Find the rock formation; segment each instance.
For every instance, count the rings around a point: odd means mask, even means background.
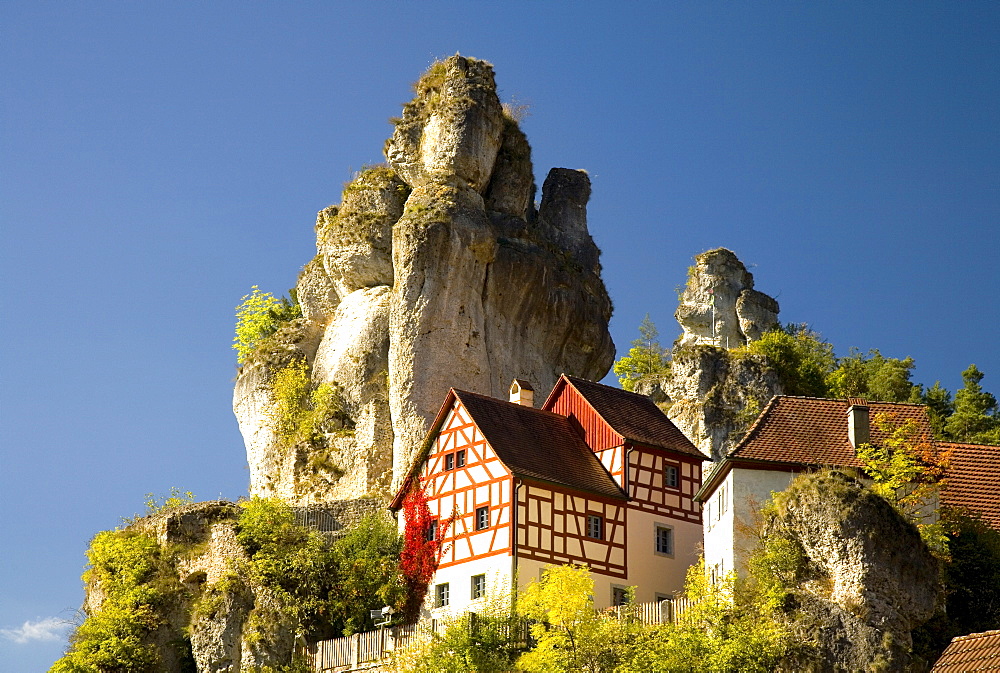
[[[733,252],[719,247],[696,256],[694,266],[689,269],[688,281],[675,316],[684,331],[676,345],[683,346],[709,344],[734,349],[758,338],[765,332],[777,326],[778,304],[773,298],[755,290],[753,276]]]
[[[775,500],[777,515],[763,534],[784,536],[798,544],[807,561],[791,591],[788,615],[796,642],[806,645],[791,656],[783,670],[806,671],[911,670],[911,632],[931,617],[942,598],[938,561],[921,539],[919,532],[884,500],[853,479],[835,471],[801,476]]]
[[[546,177],[537,211],[530,148],[524,133],[500,105],[490,64],[458,55],[434,64],[415,85],[416,98],[406,104],[384,151],[389,165],[367,169],[345,188],[341,203],[321,211],[317,219],[317,256],[304,267],[296,288],[304,317],[267,340],[238,374],[233,405],[248,449],[252,495],[275,495],[299,503],[388,493],[401,477],[450,386],[501,397],[514,377],[528,379],[542,395],[562,372],[599,380],[610,368],[615,350],[607,328],[612,306],[600,276],[599,253],[588,232],[586,214],[591,182],[584,171],[555,168]],[[345,418],[341,428],[326,433],[322,452],[308,443],[285,447],[274,430],[274,378],[280,369],[296,359],[308,363],[312,385],[334,384]]]
[[[763,333],[778,326],[778,303],[769,296],[753,289],[753,276],[731,250],[720,248],[697,255],[675,315],[683,331],[673,346],[669,373],[656,381],[644,381],[637,388],[637,392],[649,395],[657,402],[665,405],[670,418],[698,448],[715,460],[721,460],[735,445],[748,425],[772,396],[783,393],[777,375],[764,357],[742,351],[738,348],[760,338]]]

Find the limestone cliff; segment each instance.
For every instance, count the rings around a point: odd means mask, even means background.
[[[321,211],[317,219],[317,256],[303,268],[296,289],[304,318],[266,342],[238,375],[233,406],[248,449],[252,495],[273,495],[299,503],[388,493],[401,477],[449,387],[502,397],[514,376],[528,380],[544,395],[561,372],[599,380],[609,370],[615,350],[607,328],[612,306],[600,276],[599,253],[588,232],[586,214],[591,182],[584,171],[556,168],[546,178],[537,210],[529,143],[515,120],[505,113],[497,96],[492,66],[482,61],[456,56],[434,64],[415,85],[416,98],[406,104],[384,151],[389,165],[367,169],[345,188],[341,203]],[[335,384],[346,419],[324,439],[321,456],[315,444],[284,445],[273,430],[275,373],[295,359],[308,363],[312,385]]]
[[[683,331],[673,347],[669,373],[657,381],[645,382],[637,391],[652,395],[655,401],[668,405],[668,416],[697,447],[715,460],[720,460],[733,448],[747,426],[772,396],[783,393],[777,375],[764,357],[742,352],[739,348],[778,326],[778,304],[773,298],[754,289],[754,277],[732,251],[719,247],[696,256],[675,315]]]
[[[823,472],[799,477],[789,489],[775,498],[776,516],[766,525],[763,536],[781,536],[792,541],[805,555],[785,607],[797,646],[781,670],[796,671],[921,670],[921,663],[911,658],[912,631],[931,618],[943,598],[938,561],[921,539],[919,532],[884,500],[853,479],[837,472]]]

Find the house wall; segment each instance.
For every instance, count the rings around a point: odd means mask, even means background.
[[[489,602],[497,602],[511,598],[513,565],[511,554],[500,554],[468,561],[445,568],[439,568],[430,584],[424,606],[424,617],[443,619],[460,615],[486,605]],[[472,577],[481,574],[486,575],[486,597],[475,600],[471,599]],[[436,591],[437,585],[448,582],[449,588],[449,605],[441,607],[435,605]]]
[[[460,402],[456,401],[445,420],[425,463],[421,475],[431,515],[441,521],[454,517],[453,523],[444,534],[439,569],[494,555],[511,555],[511,497],[512,479],[510,473],[497,457],[480,432],[472,423]],[[489,506],[489,527],[476,531],[476,509]],[[465,466],[458,467],[457,454],[464,450]],[[453,464],[452,469],[447,469],[447,456],[452,456]]]
[[[517,488],[517,559],[531,559],[546,563],[566,564],[570,563],[585,564],[597,572],[624,579],[626,575],[626,509],[624,501],[605,501],[553,486],[524,483]],[[604,522],[603,539],[594,539],[587,536],[587,515],[601,516]]]
[[[734,570],[741,575],[746,572],[746,559],[752,549],[753,541],[744,529],[754,527],[756,523],[756,514],[760,507],[771,499],[772,493],[785,490],[797,474],[785,471],[746,469],[738,467],[730,470],[725,480],[712,492],[703,505],[704,533],[704,553],[707,572],[723,575]]]

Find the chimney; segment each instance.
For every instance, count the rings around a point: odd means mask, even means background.
[[[870,430],[869,407],[866,400],[859,398],[848,398],[847,402],[849,406],[847,412],[848,438],[852,446],[856,449],[860,444],[870,443]]]
[[[533,408],[533,389],[529,382],[522,379],[515,378],[511,384],[509,401],[512,403]]]

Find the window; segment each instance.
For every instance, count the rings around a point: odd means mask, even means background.
[[[664,486],[671,488],[677,488],[679,483],[678,476],[678,468],[673,465],[664,465]]]
[[[727,508],[727,496],[725,484],[720,487],[717,503],[717,518],[721,518],[721,515],[725,513]]]
[[[655,553],[673,555],[673,529],[667,526],[657,524],[655,527]]]
[[[490,524],[489,517],[489,507],[487,506],[477,507],[475,511],[475,530],[480,531],[488,528]]]
[[[438,525],[438,519],[432,519],[428,524],[427,528],[425,532],[425,537],[426,541],[432,541],[437,539]]]
[[[456,452],[455,455],[455,467],[464,467],[466,463],[466,452],[464,449]]]
[[[445,456],[445,471],[453,470],[455,465],[455,453],[450,453]]]
[[[594,539],[603,539],[603,517],[596,515],[588,515],[587,520],[587,536]]]
[[[485,574],[471,576],[471,599],[474,600],[485,596],[486,586],[486,578]]]
[[[449,583],[436,584],[435,591],[435,607],[444,607],[449,605],[450,591]]]
[[[622,606],[628,604],[628,592],[625,587],[617,586],[612,586],[612,594],[611,601],[613,606]]]

